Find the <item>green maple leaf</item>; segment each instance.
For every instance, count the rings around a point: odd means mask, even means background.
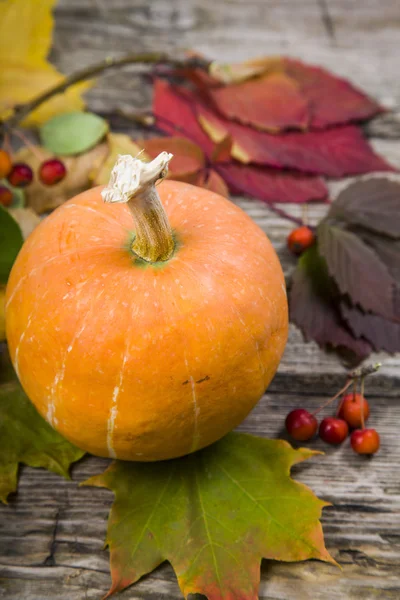
[[[39,414],[31,403],[18,382],[14,379],[0,386],[0,500],[5,503],[9,494],[17,489],[18,464],[21,462],[32,467],[42,467],[68,478],[68,470],[71,463],[81,458],[84,452],[74,446],[49,426]]]
[[[295,450],[285,441],[264,439],[245,434],[231,433],[219,442],[201,451],[179,459],[156,463],[138,463],[116,462],[105,472],[88,480],[86,484],[110,489],[116,494],[109,520],[107,538],[111,556],[112,586],[107,596],[123,589],[154,569],[165,560],[169,561],[175,570],[181,590],[185,597],[192,593],[205,594],[209,600],[256,600],[260,577],[261,558],[296,561],[314,558],[335,563],[324,545],[322,529],[319,519],[326,503],[320,500],[305,486],[290,479],[290,467],[314,455],[313,451],[306,449]]]

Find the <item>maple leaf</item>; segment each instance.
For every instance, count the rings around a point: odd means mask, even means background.
[[[390,353],[396,353],[400,348],[400,323],[389,320],[379,315],[362,311],[358,306],[351,306],[347,301],[341,301],[340,310],[342,316],[346,321],[356,338],[361,338],[368,339],[375,351],[384,350]]]
[[[313,246],[300,257],[297,267],[292,277],[289,294],[289,308],[291,321],[299,327],[307,341],[313,340],[323,347],[332,347],[344,352],[349,362],[358,363],[371,353],[371,345],[364,339],[355,339],[346,323],[341,316],[338,306],[340,299],[335,283],[329,276],[325,261],[319,254],[317,246]]]
[[[14,106],[31,100],[42,92],[59,83],[65,79],[46,59],[50,49],[53,25],[53,20],[51,11],[55,4],[56,0],[3,0],[0,4],[0,62],[2,66],[0,73],[0,119],[10,115]],[[73,86],[63,93],[56,96],[44,103],[27,117],[22,124],[27,126],[40,124],[56,114],[73,110],[81,110],[84,105],[80,95],[92,84],[85,82]]]
[[[179,459],[150,464],[116,462],[104,473],[88,480],[85,484],[109,488],[116,494],[108,523],[107,542],[110,548],[112,586],[107,596],[123,589],[154,569],[165,560],[169,560],[175,571],[184,597],[197,593],[206,595],[209,600],[257,600],[261,558],[291,561],[315,558],[336,564],[324,546],[322,529],[319,520],[322,508],[328,504],[316,498],[307,487],[292,480],[289,472],[293,465],[313,456],[315,452],[303,448],[295,450],[285,441],[264,439],[246,434],[231,433],[220,441],[203,450]]]
[[[69,479],[68,470],[72,462],[79,460],[85,453],[74,446],[49,426],[39,414],[23,391],[18,381],[13,376],[10,381],[0,386],[0,500],[6,504],[8,495],[17,489],[17,476],[19,463],[23,463],[32,467],[42,467]]]

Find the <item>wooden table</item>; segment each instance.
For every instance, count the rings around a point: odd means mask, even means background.
[[[391,0],[64,0],[57,5],[55,43],[51,59],[65,74],[103,58],[108,54],[160,49],[172,52],[191,48],[223,61],[237,61],[262,54],[289,54],[327,67],[357,84],[395,111],[392,115],[378,119],[367,127],[375,148],[400,168],[400,79],[399,75],[400,3]],[[378,356],[384,365],[379,374],[369,379],[368,391],[373,405],[371,423],[379,429],[383,448],[371,461],[354,455],[347,445],[335,450],[316,442],[315,447],[327,453],[295,469],[294,476],[334,505],[324,510],[323,523],[328,548],[344,570],[314,561],[288,564],[263,561],[260,598],[267,600],[394,599],[400,599],[400,406],[399,401],[400,357]],[[85,457],[73,470],[73,481],[66,481],[48,472],[23,467],[18,492],[7,507],[0,507],[0,598],[6,600],[67,600],[100,599],[110,584],[108,554],[103,545],[112,494],[104,489],[76,488],[77,483],[105,468],[110,461]],[[299,332],[292,327],[287,349],[278,373],[270,389],[240,429],[264,436],[281,436],[285,413],[299,405],[314,408],[343,382],[343,369],[337,359],[320,351],[315,344],[304,344]],[[117,109],[134,110],[148,107],[152,90],[133,74],[134,67],[103,76],[89,94],[89,108],[107,115],[116,127],[135,134],[135,130],[115,117]],[[152,600],[181,598],[172,568],[166,565],[121,594],[120,598]],[[292,225],[271,214],[266,206],[256,201],[235,199],[271,237],[287,272],[294,264],[285,249],[285,238]],[[327,209],[317,205],[310,210],[312,220],[317,221]],[[298,207],[288,207],[297,215]]]

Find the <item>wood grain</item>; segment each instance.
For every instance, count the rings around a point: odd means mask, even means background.
[[[400,80],[398,74],[398,49],[400,45],[400,5],[390,0],[177,0],[60,0],[57,6],[55,40],[51,60],[66,74],[111,54],[158,49],[181,54],[189,47],[221,61],[237,61],[263,54],[287,54],[328,68],[351,80],[395,112],[379,117],[365,128],[375,148],[400,169]],[[263,561],[260,594],[261,600],[400,599],[400,475],[398,466],[400,407],[399,403],[400,357],[378,356],[383,363],[380,373],[370,378],[367,389],[372,400],[371,424],[379,429],[383,446],[376,458],[366,460],[353,454],[346,443],[340,450],[314,445],[327,453],[294,469],[294,476],[334,505],[324,510],[323,523],[328,548],[343,567],[342,571],[318,562],[290,564]],[[104,469],[109,462],[89,456],[73,468],[73,481],[65,481],[46,471],[22,468],[18,493],[6,507],[0,507],[0,600],[99,600],[110,584],[108,554],[103,545],[112,494],[106,490],[82,487],[77,490],[77,483]],[[239,429],[263,436],[281,437],[284,414],[298,405],[314,408],[343,381],[344,369],[335,356],[322,353],[314,343],[304,344],[300,333],[292,326],[286,353],[270,390]],[[135,75],[141,70],[130,67],[101,77],[88,95],[89,108],[106,114],[118,128],[137,135],[137,129],[115,116],[116,109],[133,110],[148,109],[151,99],[151,88]],[[273,214],[260,202],[238,197],[235,201],[268,233],[288,274],[295,264],[285,249],[285,239],[292,225]],[[181,597],[172,569],[165,564],[155,572],[121,594],[121,599],[176,600]],[[326,212],[324,205],[310,208],[310,222],[317,222]],[[288,211],[301,215],[300,207],[287,206]],[[334,195],[341,183],[330,184]]]

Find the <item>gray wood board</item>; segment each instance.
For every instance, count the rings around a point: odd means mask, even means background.
[[[55,44],[50,58],[66,74],[110,55],[145,50],[163,50],[180,54],[189,48],[221,61],[237,61],[263,54],[287,54],[328,68],[339,75],[348,78],[396,112],[376,120],[367,127],[375,149],[400,168],[399,118],[400,108],[400,80],[397,76],[400,39],[400,5],[392,0],[303,0],[91,0],[60,0],[57,6]],[[323,522],[327,545],[344,570],[313,561],[290,564],[263,561],[260,598],[270,600],[391,599],[400,598],[400,546],[399,405],[400,358],[382,355],[372,357],[383,361],[381,372],[369,379],[368,392],[373,398],[371,422],[381,433],[382,449],[371,461],[354,455],[346,443],[341,449],[331,449],[316,441],[315,447],[327,453],[294,469],[294,476],[334,505],[324,509]],[[103,548],[107,518],[113,495],[107,490],[75,487],[81,481],[105,468],[109,461],[85,457],[73,470],[73,481],[65,481],[46,471],[23,467],[18,492],[7,507],[0,507],[0,598],[6,600],[66,600],[99,599],[110,586],[108,553]],[[292,326],[288,345],[280,369],[267,394],[239,429],[271,437],[281,436],[285,414],[295,406],[316,407],[343,381],[344,369],[335,356],[321,352],[314,343],[305,344],[300,333]],[[112,117],[117,109],[134,110],[149,109],[152,89],[135,75],[140,69],[130,67],[101,76],[88,95],[89,107]],[[239,197],[235,201],[269,234],[287,274],[295,263],[286,250],[285,238],[293,225],[272,214],[263,203]],[[180,595],[172,569],[167,564],[119,596],[133,600],[179,599]],[[316,223],[326,212],[325,206],[312,206],[309,212],[310,222]],[[119,122],[119,127],[134,135],[137,131],[126,122]],[[299,216],[302,209],[289,204],[285,209]]]

